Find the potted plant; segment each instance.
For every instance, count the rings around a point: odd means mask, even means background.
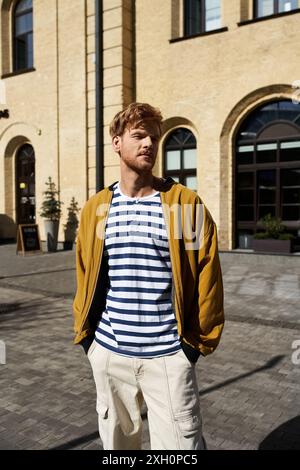
[[[50,176],[46,182],[47,190],[43,192],[45,198],[42,204],[41,209],[40,216],[45,219],[44,224],[47,243],[47,251],[51,252],[56,251],[57,247],[58,233],[59,226],[59,222],[61,215],[61,206],[63,203],[58,199],[59,193],[56,189],[55,184]]]
[[[65,250],[72,250],[75,239],[76,238],[77,230],[79,224],[78,213],[80,212],[80,208],[78,206],[78,202],[76,201],[74,196],[73,196],[70,202],[70,206],[67,208],[68,212],[67,221],[64,227],[65,238],[64,247]]]
[[[292,243],[294,238],[293,234],[287,233],[286,228],[282,223],[281,219],[271,216],[271,214],[268,214],[259,221],[264,230],[263,232],[258,232],[254,234],[253,239],[253,247],[254,251],[272,252],[279,253],[290,253],[292,250]]]

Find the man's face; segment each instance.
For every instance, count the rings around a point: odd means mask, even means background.
[[[126,128],[122,136],[117,136],[113,138],[113,146],[115,151],[119,153],[122,164],[139,173],[147,172],[151,171],[155,163],[160,135],[159,129],[156,123],[150,123],[144,123],[140,126],[142,127]]]

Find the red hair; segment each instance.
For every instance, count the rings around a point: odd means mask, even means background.
[[[142,127],[143,123],[148,121],[155,122],[158,126],[161,135],[162,114],[159,109],[155,108],[150,105],[146,103],[138,103],[134,102],[127,106],[124,110],[117,113],[114,118],[110,125],[109,130],[111,137],[118,136],[122,136],[126,128]]]

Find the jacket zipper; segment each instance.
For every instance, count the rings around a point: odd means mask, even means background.
[[[104,249],[105,239],[103,239],[103,241],[100,255],[98,263],[97,272],[95,281],[93,289],[93,291],[89,305],[87,309],[87,312],[82,323],[81,328],[81,332],[84,325],[89,314],[90,308],[92,304],[96,288],[98,281],[99,274],[102,260],[102,257]],[[105,232],[105,229],[109,213],[110,209],[110,205],[109,207],[105,218],[105,221],[103,225]],[[111,206],[111,204],[112,196],[109,202]]]

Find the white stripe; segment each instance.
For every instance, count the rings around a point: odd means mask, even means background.
[[[117,301],[113,301],[108,299],[107,302],[107,307],[108,311],[110,306],[111,307],[124,310],[126,314],[126,310],[130,312],[139,311],[143,308],[143,314],[147,315],[147,312],[152,312],[156,311],[159,312],[163,312],[169,309],[170,309],[170,305],[166,304],[168,303],[153,305],[141,304],[141,308],[138,308],[138,304],[124,303],[119,302]],[[116,313],[118,312],[113,312]]]
[[[154,286],[153,282],[141,281],[138,282],[138,287],[141,288],[154,288],[163,290],[164,289],[169,285],[169,278],[165,279],[159,279],[160,273],[157,274],[157,279]],[[119,287],[125,288],[125,289],[129,287],[135,287],[133,283],[133,281],[127,280],[113,280],[112,278],[111,282],[111,286],[114,287],[114,286]],[[120,274],[116,273],[113,275],[120,276]],[[145,276],[143,277],[147,277],[149,276]]]
[[[136,301],[141,300],[153,300],[153,301],[157,299],[162,300],[166,300],[170,298],[170,292],[153,293],[141,292],[134,292],[130,291],[124,292],[126,291],[117,291],[115,292],[111,292],[110,296],[111,295],[115,295],[113,296],[117,299],[131,299]]]
[[[124,255],[128,254],[130,249],[130,254],[139,255],[141,256],[146,255],[154,255],[158,256],[160,254],[157,252],[158,248],[155,244],[151,247],[134,247],[136,246],[129,247],[127,246],[114,248],[114,245],[109,243],[109,254],[112,255]],[[165,256],[169,257],[169,253],[165,250],[162,250],[162,255]],[[107,249],[107,247],[104,251],[104,255],[108,254]],[[150,245],[150,242],[146,244]],[[164,248],[164,244],[162,247]]]
[[[129,257],[121,258],[109,259],[109,266],[113,266],[111,267],[118,266],[129,265],[140,264],[142,261],[144,266],[153,267],[161,267],[163,266],[164,268],[168,267],[171,273],[171,262],[167,260],[163,260],[163,264],[161,260],[146,259],[146,258],[142,259],[142,255],[138,258],[134,257],[134,258]],[[158,272],[160,271],[156,271],[154,272]]]
[[[169,342],[174,341],[175,343],[176,338],[175,334],[171,335],[166,335],[159,337],[140,337],[120,335],[119,334],[115,336],[118,343],[120,342],[124,343],[125,342],[131,343],[134,345],[139,345],[140,343],[144,343],[152,347],[153,347],[154,344],[158,345],[165,342]],[[126,346],[125,345],[124,349],[128,347]]]
[[[165,325],[161,326],[161,325],[156,326],[142,327],[131,325],[125,325],[121,324],[117,323],[119,324],[113,324],[113,329],[121,331],[125,333],[127,332],[140,333],[145,333],[145,336],[139,338],[140,342],[145,342],[143,338],[147,339],[147,333],[160,333],[169,331],[171,335],[171,331],[172,333],[172,339],[177,332],[177,328],[176,325]],[[104,325],[102,322],[102,329],[104,329],[104,327],[108,327],[108,325]],[[156,341],[156,337],[151,339]],[[170,326],[172,326],[172,329],[170,329]],[[111,331],[109,330],[105,330],[109,332]],[[129,339],[132,336],[128,336]]]
[[[160,199],[158,200],[155,205],[148,205],[150,204],[145,205],[137,203],[133,204],[121,204],[113,206],[113,205],[110,206],[109,215],[109,217],[113,217],[120,212],[126,211],[128,213],[133,211],[134,212],[143,212],[145,211],[153,213],[157,216],[155,216],[156,221],[158,219],[157,215],[159,214],[163,214],[161,206],[157,204],[158,201],[160,203]],[[130,216],[133,214],[127,214]],[[159,218],[162,220],[163,222],[163,218]],[[117,201],[120,202],[122,201]]]
[[[138,234],[141,233],[145,234],[150,232],[152,236],[158,237],[165,238],[166,234],[165,230],[157,227],[152,226],[148,227],[143,225],[139,225],[138,223],[133,223],[135,224],[130,224],[126,226],[112,227],[107,228],[106,231],[108,238],[115,238],[120,241],[120,239],[125,238],[129,235],[133,236],[134,234],[136,238],[141,238],[141,242],[145,242],[145,238],[151,240],[151,237],[146,237]],[[117,233],[120,236],[116,236]],[[136,241],[138,240],[133,240]]]
[[[146,314],[146,312],[140,313],[141,312],[136,312],[136,314],[134,314],[126,316],[126,320],[133,321],[157,322],[162,321],[162,322],[169,321],[174,319],[174,315],[169,313],[168,314],[152,315],[151,316]],[[110,316],[109,317],[112,324],[115,318],[116,319],[120,320],[124,319],[124,313],[110,312]],[[107,312],[103,312],[103,318],[108,318],[106,313]]]

